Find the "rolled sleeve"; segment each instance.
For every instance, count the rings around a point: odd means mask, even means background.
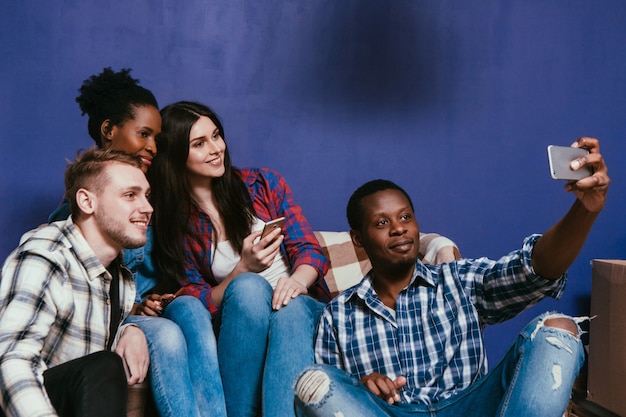
[[[510,319],[547,296],[556,298],[560,296],[564,289],[566,282],[566,275],[556,280],[548,280],[536,274],[532,266],[532,252],[537,241],[542,235],[535,234],[525,238],[521,249],[512,252],[495,261],[485,258],[458,261],[458,275],[463,282],[467,291],[474,299],[474,303],[483,321],[490,324],[497,323]]]
[[[258,216],[265,221],[284,216],[286,220],[283,227],[284,243],[284,250],[293,271],[301,265],[308,265],[314,268],[318,274],[318,278],[311,289],[311,294],[315,297],[326,301],[330,298],[330,294],[323,278],[329,269],[329,261],[325,256],[312,228],[304,215],[301,207],[296,200],[291,190],[283,176],[277,172],[266,168],[260,169],[249,169],[241,171],[242,178],[246,184]]]

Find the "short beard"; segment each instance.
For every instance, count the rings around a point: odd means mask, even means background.
[[[375,265],[373,269],[381,271],[386,276],[404,276],[415,268],[416,260],[407,260],[409,259],[391,263],[387,263]]]
[[[114,242],[124,248],[132,249],[141,247],[145,245],[147,240],[146,234],[144,233],[142,238],[134,238],[128,235],[124,231],[124,226],[121,222],[113,220],[110,216],[95,216],[96,223],[102,233]]]

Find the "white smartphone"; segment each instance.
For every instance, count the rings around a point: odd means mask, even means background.
[[[576,170],[572,170],[570,167],[570,163],[574,160],[589,153],[587,149],[562,146],[549,145],[547,149],[551,176],[553,179],[562,180],[577,180],[593,175],[592,167],[586,166]]]
[[[273,219],[266,223],[264,227],[261,236],[260,240],[261,239],[265,238],[271,231],[277,228],[281,228],[284,224],[285,220],[285,217],[279,217],[281,218]]]

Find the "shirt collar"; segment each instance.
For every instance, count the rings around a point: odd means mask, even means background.
[[[410,281],[409,286],[413,287],[421,285],[426,285],[431,287],[435,287],[437,282],[436,275],[432,270],[418,259],[415,266],[412,277]],[[346,301],[350,301],[354,296],[364,300],[374,297],[378,298],[374,290],[371,276],[372,271],[370,270],[366,276],[362,279],[360,283],[354,286],[351,290],[347,290]]]
[[[103,274],[110,277],[110,275],[104,266],[97,257],[82,234],[73,222],[71,216],[70,216],[63,226],[64,230],[63,232],[68,241],[69,246],[86,270],[89,280],[99,279]],[[119,262],[122,258],[123,255],[121,254],[115,262]]]
[[[428,284],[428,286],[435,287],[437,281],[436,274],[427,266],[420,260],[418,258],[413,274],[410,285]]]

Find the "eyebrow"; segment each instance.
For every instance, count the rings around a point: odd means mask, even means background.
[[[129,186],[125,186],[120,188],[120,192],[125,192],[129,191],[140,192],[144,191],[144,188],[138,185],[133,185]],[[150,187],[149,187],[145,189],[146,193],[150,191]]]
[[[394,213],[398,213],[409,211],[409,212],[413,212],[413,210],[410,205],[400,207],[398,210],[394,210]],[[389,211],[378,211],[371,214],[373,216],[387,216],[393,214],[393,213],[389,213]]]
[[[201,138],[206,138],[215,134],[216,133],[221,134],[220,130],[217,126],[215,129],[211,131],[210,135],[204,135],[189,139],[191,143],[194,140],[203,139]]]
[[[191,138],[190,137],[190,141],[206,138],[206,135],[203,134],[203,135],[198,136]]]

